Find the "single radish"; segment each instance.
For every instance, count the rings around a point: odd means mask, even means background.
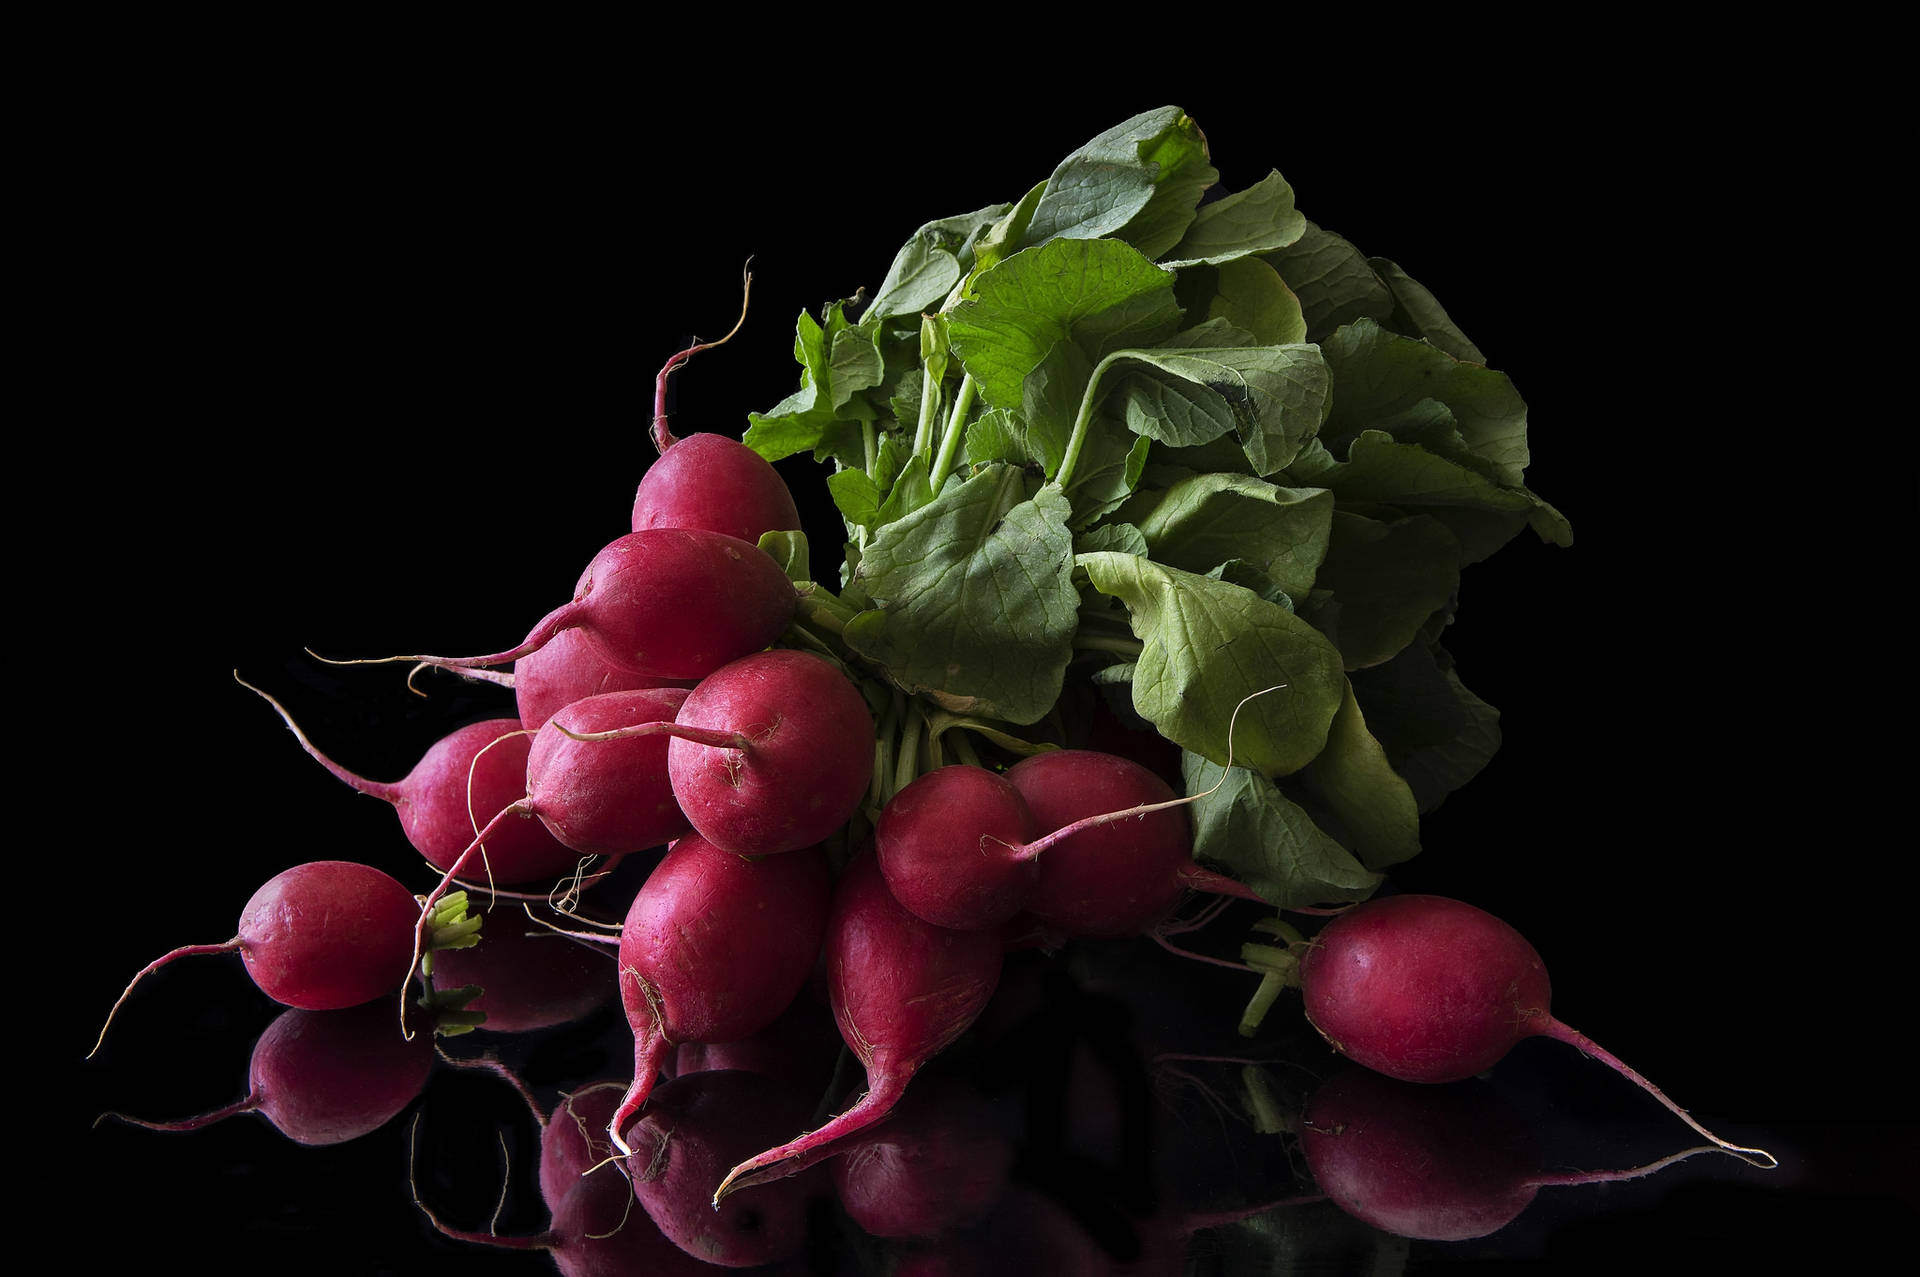
[[[234,1115],[257,1112],[292,1141],[311,1146],[339,1144],[373,1131],[403,1110],[423,1090],[434,1059],[432,1036],[423,1034],[409,1040],[396,1033],[385,1007],[368,1005],[339,1010],[315,1011],[292,1008],[279,1015],[255,1043],[249,1066],[249,1091],[242,1101],[193,1118],[170,1122],[147,1121],[116,1113],[108,1115],[147,1129],[182,1132],[197,1130]]]
[[[1070,936],[1114,938],[1142,935],[1172,912],[1188,889],[1258,900],[1251,888],[1199,866],[1192,857],[1191,823],[1186,813],[1166,807],[1177,796],[1160,775],[1132,759],[1092,750],[1056,750],[1023,759],[1008,770],[1004,779],[1023,797],[1041,832],[1050,835],[1102,813],[1141,807],[1161,807],[1136,818],[1087,827],[1084,832],[1061,838],[1039,861],[1038,882],[1024,904],[1028,912]]]
[[[801,529],[802,523],[791,491],[769,461],[747,446],[722,435],[701,433],[677,439],[668,426],[667,389],[670,376],[696,354],[729,341],[745,320],[751,275],[745,277],[740,318],[728,335],[713,341],[696,343],[672,355],[657,374],[651,436],[660,455],[640,480],[632,513],[632,529],[669,528],[706,528],[753,544],[767,531]]]
[[[487,655],[455,658],[421,655],[386,658],[458,669],[505,664],[532,654],[564,630],[579,628],[610,663],[630,673],[660,679],[701,679],[733,659],[767,647],[784,631],[794,615],[800,597],[778,563],[752,543],[702,529],[652,528],[621,536],[598,553],[581,576],[572,599],[543,618],[516,647]]]
[[[1344,911],[1313,938],[1299,964],[1299,974],[1307,1018],[1336,1051],[1377,1072],[1408,1082],[1441,1083],[1467,1079],[1489,1068],[1525,1037],[1544,1036],[1568,1043],[1633,1081],[1710,1142],[1767,1168],[1778,1164],[1765,1150],[1734,1145],[1709,1132],[1645,1078],[1585,1036],[1551,1016],[1548,973],[1534,948],[1514,929],[1489,913],[1459,901],[1426,894],[1375,898]]]
[[[955,764],[923,774],[898,791],[883,810],[875,826],[874,841],[877,862],[895,899],[921,919],[939,926],[966,930],[1003,924],[1020,912],[1040,880],[1041,864],[1018,853],[1038,835],[1036,818],[1019,792],[1003,775],[975,765]]]
[[[826,952],[830,998],[843,1039],[865,1068],[869,1089],[863,1098],[819,1128],[733,1167],[714,1195],[716,1204],[732,1191],[799,1172],[843,1149],[845,1139],[879,1122],[897,1105],[914,1073],[971,1027],[989,1001],[1001,973],[1002,953],[999,935],[992,930],[960,931],[934,926],[911,914],[892,897],[873,854],[863,854],[850,864],[837,886],[827,931]]]
[[[770,462],[745,445],[721,434],[697,433],[673,441],[649,467],[639,484],[632,513],[632,528],[635,532],[655,528],[702,528],[755,544],[766,531],[801,529],[802,523],[792,492]]]
[[[536,729],[544,725],[556,711],[578,700],[607,693],[670,686],[693,687],[695,680],[667,680],[632,673],[610,662],[580,629],[562,630],[541,648],[517,660],[510,678],[520,722]]]
[[[672,726],[654,729],[670,736],[668,768],[674,794],[694,829],[715,846],[747,857],[814,846],[843,825],[859,807],[873,776],[876,730],[867,702],[849,678],[830,661],[808,652],[777,649],[742,657],[710,675],[688,694]]]
[[[929,772],[900,790],[882,813],[876,829],[876,849],[889,886],[902,905],[929,923],[965,930],[1002,926],[1024,910],[1065,935],[1136,936],[1173,907],[1189,886],[1257,899],[1250,888],[1202,869],[1192,861],[1187,818],[1173,809],[1184,802],[1153,773],[1129,760],[1087,751],[1050,751],[1025,760],[1001,777],[975,765],[955,765]]]
[[[692,833],[676,841],[636,895],[623,924],[619,940],[620,991],[636,1047],[633,1083],[607,1125],[610,1139],[623,1153],[630,1152],[620,1135],[650,1094],[657,1075],[678,1042],[723,1042],[746,1038],[771,1024],[790,1005],[811,973],[827,922],[830,888],[825,852],[817,848],[752,861],[722,850]]]
[[[375,868],[347,861],[320,861],[297,865],[273,877],[257,890],[242,911],[237,935],[225,943],[181,946],[141,969],[116,1001],[93,1051],[97,1051],[115,1013],[142,978],[179,957],[238,951],[253,982],[274,1001],[304,1010],[335,1010],[355,1006],[405,987],[411,967],[420,908],[414,896],[397,880]]]
[[[337,778],[358,791],[393,805],[410,844],[431,864],[443,871],[451,867],[473,840],[480,824],[524,796],[532,737],[517,719],[491,719],[459,728],[431,746],[406,777],[394,782],[374,782],[346,769],[316,748],[284,707],[266,692],[239,680],[272,706],[306,752]],[[528,883],[552,878],[574,867],[578,854],[564,846],[537,820],[503,823],[486,847],[490,873],[501,883]]]

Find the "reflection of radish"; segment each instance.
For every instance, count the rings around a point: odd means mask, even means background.
[[[1633,1081],[1712,1143],[1764,1167],[1778,1164],[1763,1150],[1733,1145],[1707,1131],[1641,1075],[1549,1013],[1550,983],[1538,954],[1511,926],[1468,904],[1437,896],[1402,895],[1372,899],[1340,914],[1313,939],[1299,965],[1307,1019],[1337,1051],[1375,1071],[1409,1082],[1437,1083],[1464,1080],[1493,1066],[1520,1040],[1537,1034],[1569,1043]]]
[[[809,1121],[815,1100],[797,1087],[763,1075],[731,1070],[701,1071],[668,1082],[654,1091],[643,1115],[625,1134],[633,1153],[625,1163],[637,1198],[662,1233],[688,1254],[724,1267],[750,1267],[794,1257],[805,1247],[811,1204],[830,1195],[824,1169],[734,1194],[716,1210],[712,1198],[721,1179],[736,1161]]]
[[[1014,1145],[998,1127],[991,1102],[977,1089],[943,1077],[924,1078],[882,1124],[829,1164],[838,1196],[848,1215],[869,1235],[894,1238],[933,1237],[972,1225],[990,1212],[1006,1193],[1014,1157]]]
[[[479,945],[436,953],[433,958],[433,982],[441,990],[475,985],[482,991],[461,1009],[486,1015],[478,1030],[493,1033],[523,1033],[580,1020],[617,994],[616,966],[607,954],[540,927],[511,906],[497,910],[486,921]]]
[[[258,1112],[289,1138],[302,1145],[333,1145],[367,1134],[397,1115],[424,1088],[433,1060],[432,1035],[419,1034],[409,1041],[397,1032],[391,1012],[383,1003],[332,1011],[289,1010],[278,1016],[256,1042],[249,1065],[249,1094],[237,1103],[194,1118],[171,1122],[155,1122],[114,1115],[133,1124],[154,1130],[193,1131],[239,1113]]]
[[[1306,1106],[1301,1123],[1301,1148],[1317,1185],[1343,1210],[1382,1230],[1410,1238],[1451,1241],[1483,1237],[1503,1228],[1523,1211],[1542,1186],[1604,1183],[1642,1177],[1695,1153],[1713,1151],[1700,1148],[1627,1171],[1543,1173],[1538,1150],[1526,1126],[1489,1085],[1474,1080],[1429,1086],[1404,1082],[1352,1067],[1321,1086]]]

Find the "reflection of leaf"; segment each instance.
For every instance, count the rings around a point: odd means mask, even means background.
[[[1096,590],[1125,602],[1134,635],[1144,643],[1133,680],[1134,707],[1171,741],[1223,763],[1227,755],[1227,728],[1236,707],[1256,692],[1266,692],[1244,706],[1234,730],[1234,762],[1270,775],[1288,774],[1306,765],[1321,749],[1346,688],[1338,650],[1304,620],[1238,585],[1181,571],[1133,555],[1109,551],[1076,556]]]
[[[1025,724],[1041,718],[1058,699],[1077,618],[1067,503],[1057,487],[1048,485],[1029,495],[1030,482],[1018,468],[993,463],[965,482],[950,483],[937,498],[879,529],[864,550],[854,581],[877,605],[855,616],[845,627],[845,642],[908,691],[923,692],[949,711]]]

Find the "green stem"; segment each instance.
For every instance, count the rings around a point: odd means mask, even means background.
[[[971,373],[966,373],[963,378],[947,422],[939,453],[930,476],[930,490],[937,495],[953,467],[967,417],[977,392],[977,385]]]
[[[1144,643],[1137,639],[1076,632],[1071,644],[1075,649],[1110,652],[1137,659],[1144,651]]]
[[[931,451],[933,423],[940,397],[939,385],[929,368],[923,368],[923,377],[920,407],[912,455],[923,455]]]
[[[967,731],[963,730],[951,736],[951,742],[954,753],[964,764],[977,767],[982,765]]]
[[[924,715],[916,702],[909,701],[902,721],[900,745],[895,767],[892,793],[896,794],[917,777],[920,741],[926,725]]]
[[[872,804],[876,810],[883,809],[891,797],[892,760],[896,749],[896,740],[904,700],[897,690],[892,695],[882,716],[876,736],[875,765],[870,790]]]
[[[875,425],[870,419],[862,422],[863,470],[871,477],[877,460],[877,439]]]
[[[1093,410],[1097,400],[1096,392],[1102,375],[1123,352],[1116,352],[1103,359],[1093,370],[1083,397],[1063,459],[1053,479],[1063,491],[1068,487],[1084,443]]]

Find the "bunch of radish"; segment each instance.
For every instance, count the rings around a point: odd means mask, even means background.
[[[871,1141],[921,1068],[969,1031],[992,997],[1010,944],[1159,936],[1190,891],[1260,903],[1255,889],[1196,863],[1189,802],[1149,767],[1117,755],[1038,739],[1022,752],[899,772],[882,784],[876,705],[899,692],[848,652],[796,627],[808,593],[761,544],[800,526],[793,494],[759,453],[716,434],[675,440],[657,410],[653,437],[662,453],[638,487],[630,531],[593,556],[567,598],[511,646],[480,656],[387,658],[512,684],[519,713],[454,730],[397,781],[368,780],[316,749],[285,708],[261,691],[306,752],[348,786],[393,805],[411,847],[437,874],[418,895],[383,870],[336,860],[297,867],[272,879],[248,904],[232,941],[176,949],[147,970],[189,953],[239,951],[264,993],[294,1008],[341,1008],[400,994],[396,1040],[411,1040],[406,992],[427,954],[475,940],[456,889],[551,888],[587,861],[668,848],[629,906],[617,936],[571,932],[617,952],[618,988],[634,1042],[633,1075],[618,1097],[600,1087],[594,1142],[622,1161],[655,1221],[692,1249],[730,1246],[686,1209],[790,1177]],[[1309,940],[1295,932],[1282,969],[1303,993],[1307,1017],[1336,1051],[1390,1077],[1444,1083],[1485,1071],[1524,1035],[1554,1036],[1615,1067],[1723,1149],[1765,1164],[1769,1155],[1713,1137],[1645,1080],[1549,1014],[1546,975],[1535,952],[1504,924],[1469,906],[1433,897],[1389,896],[1346,909]],[[748,1041],[786,1016],[818,968],[844,1045],[865,1072],[866,1091],[809,1131],[803,1102],[773,1104],[742,1075],[658,1085],[679,1051]],[[753,1153],[732,1133],[662,1169],[679,1123],[708,1108],[760,1106],[787,1130]],[[784,1228],[799,1227],[808,1193],[787,1199]],[[272,1078],[260,1078],[251,1105],[271,1106]],[[549,1022],[527,1007],[519,1022]]]

